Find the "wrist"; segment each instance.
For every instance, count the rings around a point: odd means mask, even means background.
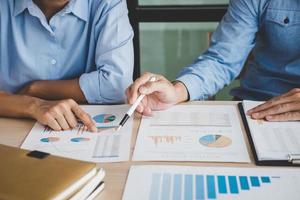
[[[24,109],[25,111],[25,115],[30,118],[37,118],[34,116],[36,116],[38,109],[39,111],[40,106],[44,100],[34,97],[29,97],[27,96],[25,100],[28,103],[24,104],[28,106]]]
[[[176,98],[176,104],[183,102],[185,102],[189,100],[189,95],[188,91],[186,87],[183,83],[179,81],[175,81],[174,83],[173,81],[174,88],[175,86]]]

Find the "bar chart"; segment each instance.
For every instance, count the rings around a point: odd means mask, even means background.
[[[299,199],[299,188],[296,186],[300,184],[300,169],[280,169],[268,168],[270,169],[244,168],[192,167],[180,166],[153,166],[135,166],[131,168],[122,200],[137,200],[141,199],[156,200],[199,200],[222,199],[244,199],[248,200],[259,199],[285,199],[294,200]]]
[[[218,194],[238,194],[244,190],[251,190],[252,187],[260,187],[264,184],[271,184],[271,179],[274,177],[264,176],[237,176],[215,175],[205,175],[201,174],[197,175],[187,174],[175,174],[173,175],[169,173],[153,173],[152,176],[152,182],[150,191],[149,200],[168,199],[172,196],[174,200],[181,200],[183,196],[185,200],[192,200],[195,195],[197,200],[213,199],[217,199]],[[169,192],[172,190],[173,194]]]

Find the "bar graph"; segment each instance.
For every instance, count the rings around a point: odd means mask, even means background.
[[[152,174],[151,187],[149,196],[148,200],[159,200],[157,199],[166,200],[190,200],[197,199],[195,200],[217,199],[219,195],[237,195],[244,191],[249,191],[253,188],[257,187],[261,187],[265,184],[271,184],[272,177],[268,176],[247,176],[225,175],[217,175],[195,174],[181,174],[159,173]]]
[[[265,199],[280,200],[284,199],[293,200],[299,200],[300,168],[278,168],[270,167],[256,168],[234,167],[208,167],[186,166],[164,165],[136,165],[131,167],[127,180],[125,189],[122,200],[214,200],[244,200]]]
[[[102,136],[98,136],[96,142],[96,143],[93,154],[93,158],[100,158],[115,157],[119,157],[119,152],[121,140],[121,135],[106,135]]]

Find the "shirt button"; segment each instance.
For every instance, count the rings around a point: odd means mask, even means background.
[[[54,59],[52,59],[51,62],[52,65],[54,65],[58,62]]]
[[[284,19],[284,23],[287,24],[290,22],[289,18],[287,17]]]

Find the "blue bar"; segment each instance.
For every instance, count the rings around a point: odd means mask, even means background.
[[[222,194],[227,194],[226,181],[225,176],[217,176],[218,181],[218,185],[219,193]]]
[[[260,185],[259,178],[256,176],[252,176],[250,177],[251,185],[254,187],[259,187]]]
[[[149,200],[157,200],[159,197],[159,190],[160,184],[161,174],[154,173],[153,175],[152,173],[152,182],[150,192]]]
[[[175,174],[174,177],[173,192],[173,200],[181,200],[182,186],[182,175],[180,174]]]
[[[239,192],[238,187],[237,180],[236,176],[228,176],[230,191],[231,194],[238,194]]]
[[[204,184],[204,179],[203,175],[196,175],[196,200],[203,200],[205,199]]]
[[[193,176],[191,175],[185,175],[185,184],[184,199],[187,200],[192,200],[193,198]]]
[[[207,186],[207,193],[208,199],[216,199],[216,194],[215,183],[214,176],[210,175],[208,175],[206,176]]]
[[[271,183],[270,177],[261,177],[262,184],[263,183]]]
[[[242,190],[249,190],[250,189],[247,177],[245,176],[240,176],[239,179],[240,185]]]
[[[161,199],[170,199],[170,195],[171,183],[171,174],[163,174],[162,186]]]

